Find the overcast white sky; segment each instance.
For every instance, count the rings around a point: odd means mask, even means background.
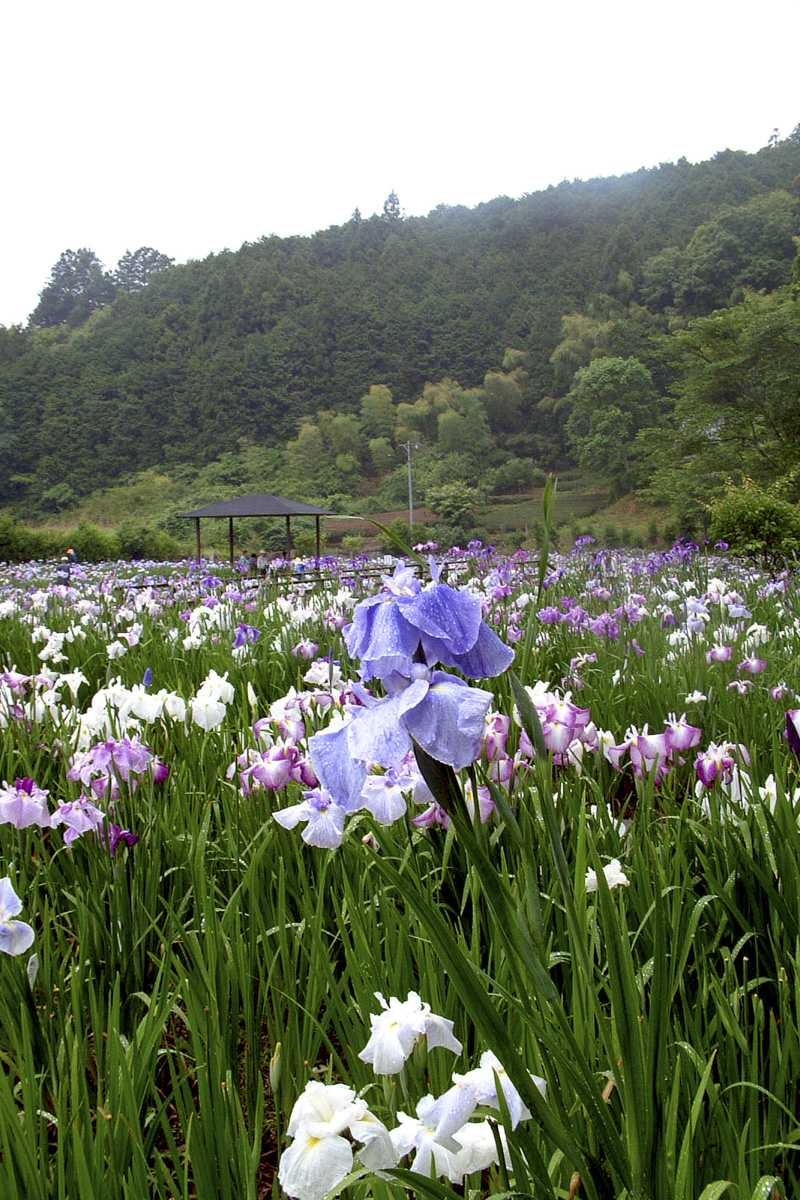
[[[766,144],[774,126],[784,138],[800,120],[797,62],[800,2],[793,0],[277,0],[0,0],[0,104],[3,166],[0,291],[0,325],[25,322],[62,251],[90,246],[110,269],[126,250],[148,244],[184,263],[268,234],[306,234],[346,221],[357,205],[365,217],[378,210],[394,188],[407,215],[424,215],[440,203],[473,205],[503,194],[516,197],[568,179],[620,174],[684,157],[695,163],[726,147],[754,151]]]

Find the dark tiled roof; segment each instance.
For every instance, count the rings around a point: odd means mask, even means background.
[[[334,515],[332,511],[271,494],[253,494],[235,497],[229,500],[220,501],[178,515],[189,518],[206,517],[236,517],[314,515]]]

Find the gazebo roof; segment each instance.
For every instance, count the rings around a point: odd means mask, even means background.
[[[240,517],[308,515],[312,516],[333,515],[333,511],[270,494],[252,494],[234,497],[228,500],[219,501],[178,515],[189,518],[214,517]]]

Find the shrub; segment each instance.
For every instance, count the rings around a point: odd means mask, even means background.
[[[177,559],[181,554],[181,545],[176,539],[166,532],[144,524],[126,521],[121,525],[116,534],[119,556],[130,560],[143,559],[161,561]]]
[[[519,458],[511,458],[506,462],[492,470],[489,474],[491,491],[496,494],[525,491],[535,486],[543,486],[546,481],[546,474],[529,459]]]
[[[426,501],[430,509],[441,518],[443,524],[459,531],[461,536],[475,527],[474,510],[479,501],[478,493],[475,489],[460,481],[456,481],[437,487],[427,488]]]
[[[712,542],[725,541],[732,553],[775,561],[800,553],[800,509],[747,478],[741,486],[731,486],[709,506],[710,517],[709,537]]]
[[[342,550],[348,555],[352,557],[361,553],[364,545],[364,535],[356,534],[341,536],[341,542]]]
[[[616,525],[612,522],[607,522],[603,529],[602,538],[604,546],[608,548],[614,548],[620,546],[620,534]]]
[[[399,538],[403,542],[410,547],[413,543],[425,538],[426,534],[424,526],[415,524],[412,532],[406,520],[399,517],[394,519],[388,527],[388,533],[380,532],[380,541],[381,549],[388,553],[397,554],[400,549],[395,539]]]
[[[431,532],[431,539],[437,543],[440,551],[446,551],[455,546],[463,547],[470,538],[466,536],[463,530],[457,527],[445,523],[441,523],[434,526]]]
[[[292,538],[294,546],[298,554],[304,557],[311,557],[316,555],[316,534],[315,529],[302,528],[292,533]],[[324,530],[320,530],[320,552],[324,554],[324,548],[327,540],[327,536]]]
[[[42,537],[35,532],[28,529],[20,523],[7,512],[2,512],[0,516],[0,561],[13,562],[20,562],[42,556],[46,553]]]
[[[73,532],[63,535],[67,545],[71,545],[74,549],[79,561],[92,562],[115,560],[120,557],[119,543],[115,532],[102,530],[86,521],[82,521]]]

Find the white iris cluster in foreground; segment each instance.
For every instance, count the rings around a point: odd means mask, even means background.
[[[478,1067],[463,1074],[453,1074],[453,1086],[437,1098],[427,1094],[417,1104],[414,1116],[399,1111],[397,1127],[390,1130],[369,1111],[366,1101],[345,1085],[310,1082],[293,1107],[287,1132],[292,1141],[280,1160],[279,1181],[286,1194],[296,1200],[318,1200],[345,1180],[355,1166],[354,1142],[360,1144],[357,1152],[360,1165],[370,1171],[395,1168],[404,1156],[411,1156],[410,1169],[430,1178],[431,1170],[457,1184],[467,1175],[498,1163],[497,1145],[490,1119],[471,1120],[479,1105],[499,1109],[498,1085],[502,1090],[512,1127],[532,1116],[494,1053],[485,1052]],[[452,1022],[433,1013],[414,991],[403,1001],[375,993],[384,1011],[371,1015],[371,1036],[359,1058],[372,1064],[376,1074],[399,1074],[418,1041],[425,1035],[428,1047],[440,1046],[460,1054],[462,1046],[452,1033]],[[546,1081],[532,1074],[531,1078],[544,1097]],[[505,1147],[505,1130],[500,1128],[500,1142]]]

